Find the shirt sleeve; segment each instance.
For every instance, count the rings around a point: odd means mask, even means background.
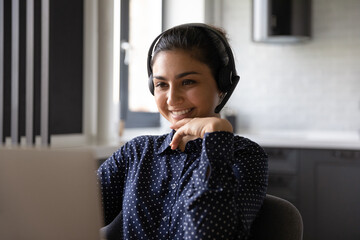
[[[202,145],[202,152],[198,168],[194,172],[192,181],[193,189],[189,191],[185,202],[186,214],[184,227],[185,233],[185,239],[246,239],[249,234],[251,225],[259,210],[266,195],[267,181],[267,157],[263,150],[256,144],[246,139],[235,136],[231,133],[225,132],[206,133]]]
[[[121,211],[122,209],[122,202],[124,185],[124,181],[126,176],[125,172],[125,165],[124,160],[126,155],[124,152],[125,146],[123,146],[104,162],[99,168],[97,172],[98,177],[100,185],[102,196],[102,201],[105,223],[107,225],[112,222]]]

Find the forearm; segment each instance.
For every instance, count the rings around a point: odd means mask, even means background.
[[[259,210],[266,193],[267,179],[267,161],[266,156],[261,148],[257,144],[245,139],[240,140],[239,136],[236,143],[234,134],[223,132],[206,134],[203,142],[201,159],[198,168],[193,174],[193,190],[188,199],[186,207],[187,211],[187,224],[192,231],[187,234],[199,234],[199,236],[209,236],[206,239],[246,239],[250,231],[251,225]],[[219,238],[216,231],[223,234],[225,238]]]
[[[208,190],[201,191],[191,197],[186,203],[186,212],[184,226],[184,239],[234,239],[241,233],[243,229],[239,229],[239,226],[243,226],[239,222],[239,213],[236,204],[236,200],[233,192],[226,190]]]
[[[225,132],[219,132],[206,135],[203,142],[203,147],[201,159],[198,167],[193,174],[193,191],[189,193],[185,202],[186,210],[185,233],[186,239],[196,239],[195,235],[200,239],[233,239],[244,229],[239,229],[243,225],[238,221],[241,221],[239,211],[237,186],[239,183],[232,172],[233,152],[233,135]]]

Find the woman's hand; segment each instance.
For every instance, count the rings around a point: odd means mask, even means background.
[[[176,132],[173,137],[172,141],[170,145],[173,150],[179,147],[183,151],[187,142],[194,139],[199,138],[204,138],[205,133],[209,132],[222,131],[233,132],[232,126],[228,120],[215,117],[209,117],[205,118],[186,118],[179,121],[171,125],[170,128],[176,130]]]

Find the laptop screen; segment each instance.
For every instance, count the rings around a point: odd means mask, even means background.
[[[99,239],[99,230],[103,224],[102,217],[99,187],[97,183],[96,171],[97,165],[96,160],[90,152],[80,151],[51,150],[47,149],[40,150],[34,149],[0,149],[0,239],[50,239],[54,240],[61,239]]]

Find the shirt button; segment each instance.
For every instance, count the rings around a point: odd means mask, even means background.
[[[167,219],[166,215],[165,217],[162,218],[163,221],[166,221]]]
[[[177,187],[177,184],[173,183],[172,185],[171,183],[171,188],[174,189]]]

